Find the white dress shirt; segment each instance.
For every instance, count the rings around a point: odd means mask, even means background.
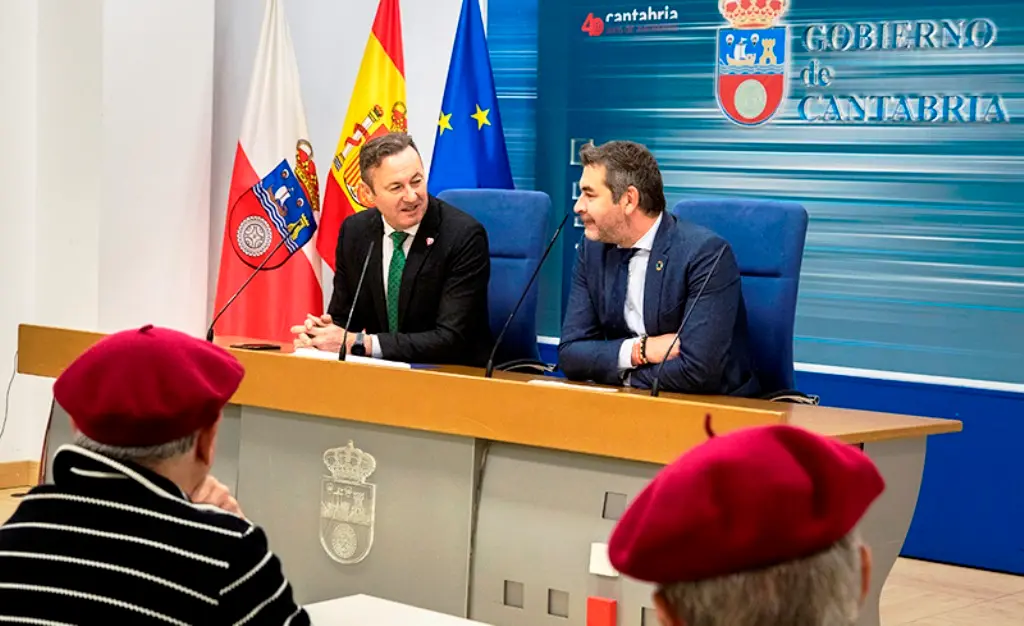
[[[390,234],[397,231],[387,221],[382,219],[384,231],[382,246],[382,276],[385,300],[387,303],[388,291],[388,276],[391,262],[394,252],[394,244]],[[407,259],[420,223],[417,224],[403,231],[408,234],[403,243],[402,248]],[[378,339],[375,335],[371,335],[371,355],[375,358],[381,358],[382,355]]]
[[[629,261],[627,289],[624,307],[624,318],[628,329],[638,337],[646,333],[643,311],[645,286],[647,269],[656,234],[662,222],[663,212],[651,227],[632,247],[637,250]],[[620,374],[632,368],[631,352],[638,338],[631,338],[623,341],[619,349],[618,367]]]

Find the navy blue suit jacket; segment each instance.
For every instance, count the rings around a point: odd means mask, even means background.
[[[678,219],[666,212],[654,240],[646,273],[643,312],[645,330],[649,336],[676,333],[685,312],[693,309],[697,295],[720,250],[726,248],[696,307],[690,315],[679,341],[680,356],[666,363],[660,378],[660,389],[685,393],[753,397],[759,395],[760,388],[753,370],[747,339],[747,320],[741,289],[740,272],[732,250],[723,239],[708,229]],[[624,302],[608,302],[617,268],[614,262],[606,263],[608,255],[616,246],[584,239],[580,245],[559,345],[559,367],[569,379],[619,385],[618,356],[621,342],[629,336],[609,336],[607,320],[608,310],[622,310]],[[650,389],[658,366],[651,364],[631,370],[630,386]]]

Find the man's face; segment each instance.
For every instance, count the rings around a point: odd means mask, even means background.
[[[627,231],[626,215],[629,193],[624,193],[617,203],[614,199],[611,190],[605,183],[606,168],[602,165],[591,165],[584,167],[579,185],[581,193],[574,207],[575,213],[580,217],[585,229],[585,235],[589,240],[607,243],[619,243]]]
[[[369,185],[371,199],[389,225],[400,231],[413,227],[421,221],[426,210],[428,200],[425,174],[420,156],[411,146],[401,152],[385,158],[379,167],[369,171],[372,185]]]

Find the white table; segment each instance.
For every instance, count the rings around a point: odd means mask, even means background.
[[[311,604],[304,607],[314,626],[488,626],[483,623],[423,609],[363,594],[360,594]]]

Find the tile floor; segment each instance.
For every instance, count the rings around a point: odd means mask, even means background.
[[[1024,626],[1024,576],[1015,576],[900,558],[891,574],[882,595],[882,626]],[[25,489],[0,490],[0,524],[8,518],[17,506],[15,495]]]

